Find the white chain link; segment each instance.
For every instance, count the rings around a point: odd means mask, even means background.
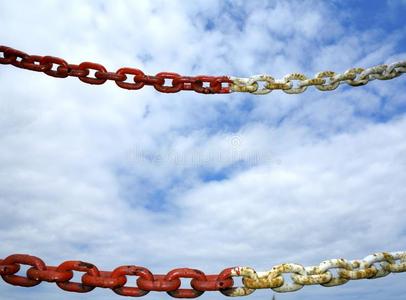
[[[231,92],[246,92],[258,95],[267,94],[274,90],[279,89],[289,94],[298,94],[304,92],[308,86],[314,86],[321,91],[330,91],[336,89],[340,84],[344,82],[352,86],[360,86],[376,79],[383,80],[388,80],[399,76],[406,72],[406,60],[386,65],[379,65],[365,69],[361,68],[353,68],[348,70],[341,74],[338,74],[332,71],[326,71],[317,73],[314,78],[307,78],[304,74],[298,73],[289,74],[279,80],[275,80],[272,76],[266,75],[255,75],[248,78],[230,77],[233,82],[231,85]]]
[[[236,287],[220,291],[227,296],[243,296],[251,294],[257,289],[269,288],[276,292],[291,292],[296,291],[302,288],[306,285],[321,285],[327,287],[338,286],[346,283],[351,280],[368,279],[374,279],[386,276],[391,273],[406,272],[406,251],[404,252],[381,252],[370,255],[361,260],[332,259],[321,262],[319,265],[305,267],[301,265],[292,263],[282,264],[274,266],[271,270],[263,272],[258,272],[249,267],[235,267],[231,272],[233,277],[242,277],[243,287]],[[288,282],[284,279],[283,274],[289,274],[292,282]],[[330,271],[336,268],[336,276]]]

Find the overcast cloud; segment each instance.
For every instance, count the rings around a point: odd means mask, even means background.
[[[149,87],[136,91],[121,90],[110,82],[100,86],[87,85],[74,78],[62,80],[8,66],[0,66],[0,258],[15,253],[28,253],[43,258],[47,264],[56,265],[62,261],[78,259],[96,264],[100,269],[109,270],[126,263],[148,267],[155,273],[165,273],[176,267],[191,267],[215,274],[228,266],[244,265],[266,270],[279,263],[288,262],[313,265],[330,258],[361,258],[374,252],[406,250],[406,83],[406,76],[389,81],[376,81],[359,88],[343,87],[326,94],[310,88],[302,95],[287,95],[277,90],[266,96],[236,95],[202,95],[189,92],[162,94]],[[0,43],[33,54],[60,56],[72,63],[91,61],[102,63],[110,71],[125,66],[139,68],[150,74],[167,71],[190,75],[200,74],[246,76],[267,72],[278,79],[290,72],[301,72],[310,76],[317,72],[330,69],[339,72],[355,66],[367,67],[406,58],[405,1],[199,1],[0,1]],[[404,299],[406,274],[394,274],[378,280],[352,282],[337,288],[307,287],[296,293],[278,294],[276,299]],[[63,292],[54,285],[45,283],[30,289],[15,287],[0,282],[0,299],[24,300],[122,299],[108,290],[97,289],[85,295]],[[259,289],[248,299],[271,299],[272,291]],[[207,292],[200,299],[225,299],[222,294]],[[145,299],[169,299],[166,293],[150,293]]]

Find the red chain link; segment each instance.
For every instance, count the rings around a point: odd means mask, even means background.
[[[60,58],[51,56],[46,56],[30,55],[21,51],[5,46],[0,46],[0,64],[10,64],[16,67],[44,73],[50,76],[60,78],[65,78],[69,76],[77,77],[83,82],[90,84],[99,85],[104,83],[108,80],[114,81],[121,88],[132,90],[140,89],[145,85],[151,85],[158,91],[164,93],[175,93],[183,90],[188,91],[193,91],[205,94],[219,94],[230,93],[230,88],[232,81],[226,76],[183,76],[176,73],[164,72],[160,72],[154,76],[146,75],[139,69],[131,68],[121,68],[115,72],[108,72],[103,65],[91,62],[83,62],[78,65],[73,64],[69,64],[64,60]],[[89,76],[91,70],[95,71],[94,77]]]
[[[100,271],[95,265],[80,261],[65,261],[56,267],[52,266],[48,266],[38,257],[22,254],[14,254],[0,261],[0,276],[8,283],[12,285],[27,287],[38,285],[43,281],[56,283],[61,289],[71,292],[84,293],[92,291],[95,287],[102,288],[107,288],[112,290],[117,294],[124,296],[138,297],[146,295],[151,291],[167,292],[171,296],[177,298],[195,298],[201,295],[206,291],[217,291],[224,292],[229,289],[233,288],[234,282],[231,276],[231,268],[225,269],[218,275],[207,275],[200,270],[185,268],[180,268],[172,270],[165,275],[154,275],[147,268],[136,266],[121,266],[115,269],[111,272],[107,271]],[[192,279],[190,283],[191,288],[187,289],[181,288],[181,279],[186,278]],[[74,277],[74,272],[83,272],[80,282],[73,282],[69,281]],[[30,266],[25,276],[16,275],[19,271],[22,265]],[[137,280],[135,280],[135,286],[127,286],[128,276],[138,276]]]

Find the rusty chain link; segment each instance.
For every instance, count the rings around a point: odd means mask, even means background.
[[[396,62],[389,65],[379,65],[365,69],[361,68],[352,68],[341,74],[336,73],[332,71],[326,71],[317,73],[314,78],[307,78],[304,74],[298,73],[289,74],[281,79],[277,80],[268,75],[256,75],[248,78],[230,77],[233,82],[231,86],[231,91],[236,92],[245,92],[260,95],[267,94],[275,90],[279,89],[288,94],[298,94],[304,92],[309,86],[313,86],[321,91],[330,91],[335,89],[342,83],[346,83],[351,86],[362,86],[375,79],[384,80],[392,79],[406,73],[406,60],[404,61]]]
[[[251,294],[257,289],[271,289],[276,292],[292,292],[300,289],[307,285],[321,285],[327,287],[342,285],[352,280],[381,278],[391,273],[406,272],[406,252],[383,252],[370,255],[361,260],[332,259],[324,261],[318,265],[306,267],[294,263],[278,264],[268,271],[258,272],[249,267],[238,267],[228,268],[216,275],[207,275],[199,270],[187,268],[174,269],[165,275],[154,275],[147,268],[129,265],[119,267],[111,271],[102,271],[92,264],[80,261],[66,261],[57,266],[48,266],[38,257],[22,254],[13,254],[0,261],[0,274],[4,281],[12,285],[27,287],[31,287],[39,284],[43,281],[56,283],[60,288],[66,291],[81,293],[91,292],[95,287],[112,289],[116,294],[125,296],[138,297],[146,295],[151,291],[166,292],[171,296],[177,298],[195,298],[201,295],[206,291],[218,291],[227,296],[245,296]],[[234,287],[233,277],[242,277],[243,287]],[[191,279],[190,284],[191,288],[181,288],[181,282],[183,278]],[[25,276],[17,275],[22,265],[30,266]],[[82,272],[81,282],[71,282],[75,272]],[[137,276],[136,285],[126,285],[130,276]],[[288,282],[284,276],[290,276],[292,282]],[[330,271],[336,268],[336,276]]]
[[[99,85],[104,83],[108,80],[113,81],[121,88],[132,90],[140,89],[146,85],[152,86],[158,91],[164,93],[173,93],[185,90],[206,94],[222,94],[236,92],[245,92],[257,95],[267,94],[274,90],[280,90],[289,94],[298,94],[303,92],[311,85],[321,91],[330,91],[336,89],[342,82],[352,86],[362,86],[375,79],[384,80],[392,79],[406,73],[406,60],[386,65],[379,65],[365,69],[361,68],[352,68],[341,74],[330,71],[318,72],[314,78],[307,78],[304,74],[298,73],[289,74],[278,80],[268,75],[257,75],[246,78],[227,76],[184,76],[170,72],[161,72],[153,76],[144,74],[141,70],[134,68],[121,68],[115,72],[108,72],[104,66],[96,63],[88,62],[83,62],[78,65],[70,64],[58,57],[48,56],[31,55],[9,47],[0,45],[0,64],[10,64],[16,67],[44,73],[50,76],[60,78],[77,77],[83,82],[90,84]],[[95,75],[90,76],[91,72]]]
[[[146,85],[153,86],[157,91],[165,93],[174,93],[183,90],[189,90],[205,94],[215,94],[230,93],[231,80],[226,76],[182,76],[176,73],[166,72],[159,73],[154,76],[146,75],[141,70],[133,68],[121,68],[115,72],[108,72],[104,66],[100,64],[89,62],[83,62],[78,65],[68,63],[61,58],[50,56],[46,56],[30,55],[21,51],[5,46],[0,46],[0,64],[10,64],[16,67],[44,73],[50,76],[60,78],[65,78],[69,76],[78,77],[82,82],[95,85],[99,85],[104,83],[108,80],[114,81],[119,87],[126,89],[133,90],[140,89]]]

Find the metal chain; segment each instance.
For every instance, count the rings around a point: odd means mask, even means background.
[[[199,93],[208,94],[217,94],[230,93],[231,80],[226,76],[206,76],[202,75],[193,77],[187,76],[182,76],[176,73],[166,72],[159,73],[154,76],[144,74],[141,70],[133,68],[121,68],[115,72],[108,72],[104,66],[100,64],[89,62],[83,62],[78,65],[68,63],[61,58],[50,56],[46,56],[30,55],[21,51],[8,47],[0,45],[0,64],[10,64],[16,67],[44,73],[50,76],[61,78],[65,78],[69,76],[77,77],[84,83],[99,85],[104,83],[108,80],[114,81],[119,87],[126,89],[133,90],[140,89],[146,85],[152,86],[158,91],[164,93],[174,93],[183,90],[191,90]],[[93,70],[95,75],[90,75]]]
[[[274,90],[281,90],[286,93],[291,94],[298,94],[304,92],[309,86],[313,86],[321,91],[331,91],[335,89],[342,83],[346,83],[351,86],[362,86],[375,79],[384,80],[392,79],[406,73],[406,60],[404,60],[387,65],[383,64],[365,69],[361,68],[351,68],[341,74],[330,71],[319,72],[313,78],[309,78],[300,73],[294,73],[286,75],[282,79],[276,80],[271,76],[267,75],[256,75],[248,78],[230,77],[233,82],[230,89],[234,92],[245,92],[258,95],[268,94]]]
[[[342,285],[352,280],[381,278],[391,273],[406,272],[406,251],[402,252],[376,253],[368,256],[361,260],[332,259],[324,261],[318,265],[306,267],[294,263],[278,264],[268,271],[258,272],[249,267],[235,267],[225,269],[217,275],[207,275],[200,270],[185,268],[174,269],[165,275],[154,275],[147,268],[131,265],[121,266],[111,271],[102,271],[92,264],[80,261],[66,261],[57,266],[48,266],[38,257],[22,254],[13,254],[0,261],[0,274],[4,281],[12,285],[27,287],[31,287],[39,284],[43,281],[56,283],[61,289],[71,292],[86,293],[97,287],[111,289],[117,294],[125,296],[139,297],[147,294],[151,291],[167,292],[171,296],[177,298],[195,298],[201,295],[206,291],[218,291],[227,296],[245,296],[251,294],[257,289],[271,289],[277,292],[294,292],[306,285],[321,285],[327,287]],[[190,278],[191,289],[181,288],[181,282],[182,278]],[[242,277],[243,287],[234,287],[233,277]],[[30,266],[25,276],[17,275],[22,265]],[[81,282],[71,282],[75,272],[82,272]],[[137,276],[136,285],[127,286],[128,276]],[[290,275],[292,282],[288,283],[283,274]],[[336,268],[336,276],[330,271]]]
[[[44,73],[52,77],[65,78],[69,76],[77,77],[84,83],[99,85],[109,80],[113,81],[121,88],[132,90],[140,89],[146,85],[152,86],[158,91],[164,93],[173,93],[185,90],[206,94],[222,94],[236,92],[245,92],[257,95],[267,94],[274,90],[280,90],[289,94],[296,94],[304,92],[310,86],[314,86],[321,91],[330,91],[335,89],[342,83],[346,83],[352,86],[362,86],[375,79],[384,80],[392,79],[406,73],[406,60],[393,63],[389,65],[379,65],[365,69],[361,68],[352,68],[341,74],[330,71],[318,72],[314,78],[309,78],[300,73],[292,73],[278,80],[268,75],[257,75],[246,78],[227,76],[208,76],[204,75],[194,76],[184,76],[170,72],[162,72],[153,76],[144,74],[141,70],[133,68],[121,68],[115,72],[109,72],[103,65],[90,62],[83,62],[78,65],[68,63],[60,57],[31,55],[9,47],[0,45],[0,64],[10,64],[16,67]],[[95,73],[92,77],[91,72]]]

